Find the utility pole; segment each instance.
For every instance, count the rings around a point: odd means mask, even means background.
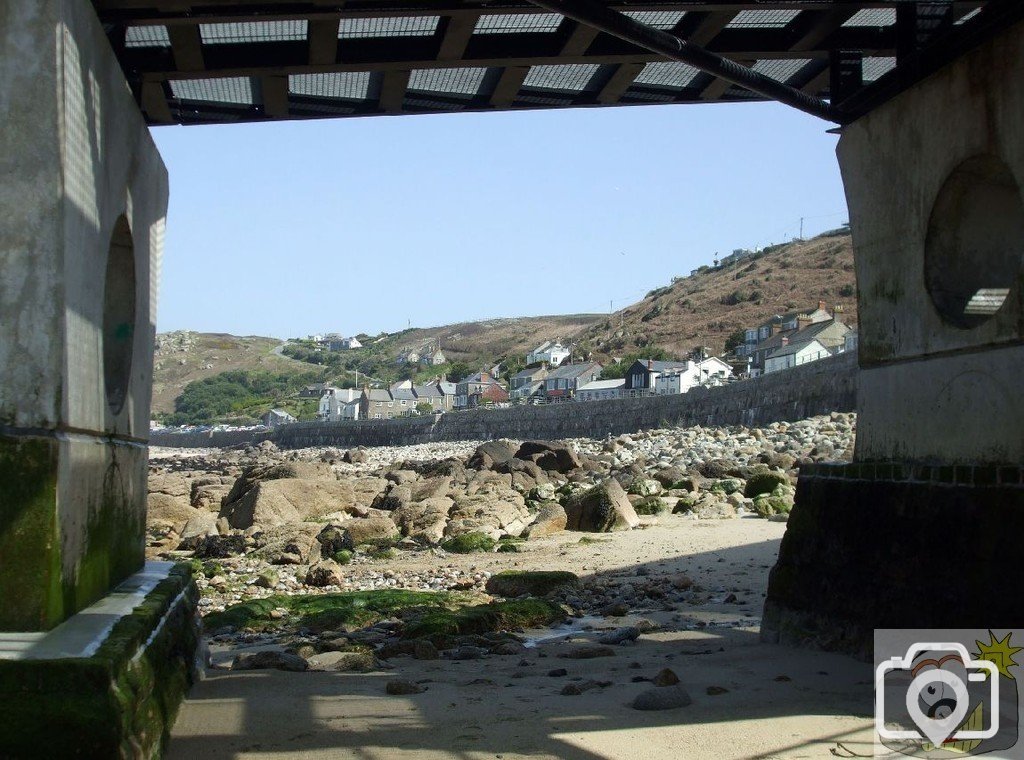
[[[803,241],[804,219],[804,217],[800,217],[800,232],[799,237],[800,241]]]

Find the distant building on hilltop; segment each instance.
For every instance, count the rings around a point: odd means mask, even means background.
[[[564,346],[559,342],[545,341],[526,356],[527,365],[539,364],[545,362],[551,367],[558,367],[570,356],[571,350]]]

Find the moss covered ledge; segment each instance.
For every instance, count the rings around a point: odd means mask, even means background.
[[[196,610],[199,596],[187,565],[174,566],[131,612],[119,618],[91,656],[44,659],[0,660],[0,756],[15,758],[68,757],[148,758],[160,756],[181,702],[193,680],[199,636]]]

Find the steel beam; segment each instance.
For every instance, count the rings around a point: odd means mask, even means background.
[[[846,121],[839,111],[826,101],[791,87],[704,49],[670,33],[655,29],[609,8],[597,0],[530,0],[536,5],[594,27],[623,40],[694,67],[763,96],[780,102],[817,117],[839,123]]]

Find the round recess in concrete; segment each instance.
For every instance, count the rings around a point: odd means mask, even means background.
[[[114,225],[106,267],[103,310],[103,360],[105,391],[108,404],[113,414],[120,414],[127,397],[130,381],[136,318],[136,277],[133,239],[127,219],[122,215]]]
[[[939,193],[930,217],[925,250],[925,282],[933,304],[945,322],[962,329],[972,329],[991,319],[1005,304],[1019,299],[1019,281],[1024,261],[1024,206],[1016,179],[1008,166],[995,155],[977,155],[963,162],[949,175]]]

